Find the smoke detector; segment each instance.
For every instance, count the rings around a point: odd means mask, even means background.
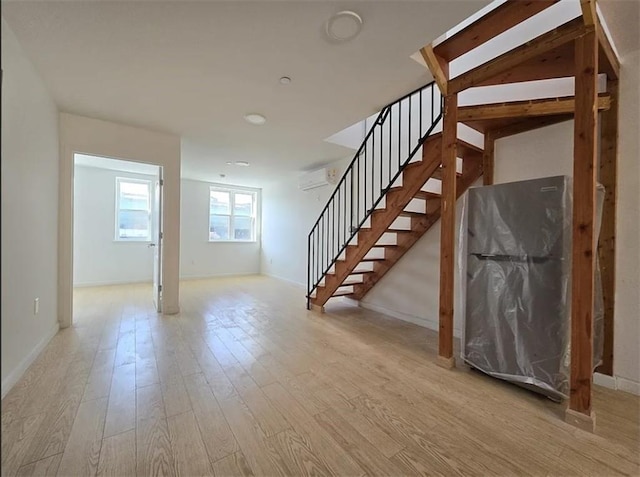
[[[266,123],[266,118],[264,115],[257,113],[249,113],[244,116],[244,119],[251,124],[258,125],[262,125]]]
[[[334,14],[326,23],[326,33],[329,39],[338,42],[346,42],[355,38],[361,31],[363,23],[362,19],[356,12],[345,10]]]

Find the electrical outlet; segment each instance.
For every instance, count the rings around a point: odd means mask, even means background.
[[[39,312],[39,298],[35,298],[34,301],[34,307],[33,312],[34,310],[34,315],[37,315]]]

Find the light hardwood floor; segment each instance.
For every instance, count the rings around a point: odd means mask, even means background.
[[[465,369],[445,370],[434,365],[436,333],[346,304],[327,305],[328,314],[318,315],[304,309],[303,291],[283,282],[263,277],[190,281],[181,283],[181,314],[176,316],[158,316],[152,307],[150,287],[138,285],[76,290],[74,327],[59,332],[2,403],[2,475],[124,476],[129,475],[389,475],[639,475],[639,442],[640,401],[638,396],[596,388],[597,433],[592,435],[563,423],[563,406],[514,386]]]

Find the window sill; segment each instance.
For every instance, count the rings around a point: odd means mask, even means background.
[[[149,244],[153,243],[152,241],[148,240],[133,240],[135,239],[128,240],[118,239],[114,239],[113,242],[116,243],[126,243],[145,244]]]
[[[243,244],[253,244],[257,243],[257,240],[209,240],[208,243],[224,243]]]

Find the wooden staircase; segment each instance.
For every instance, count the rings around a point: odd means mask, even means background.
[[[375,209],[371,214],[369,226],[361,228],[357,233],[357,243],[348,245],[310,297],[312,307],[320,309],[330,298],[341,296],[360,300],[400,259],[440,217],[441,197],[439,193],[423,190],[428,182],[441,181],[442,136],[439,132],[427,138],[423,145],[421,160],[408,164],[402,172],[402,185],[391,187],[386,193],[384,207]],[[457,144],[458,155],[462,162],[462,170],[457,172],[458,191],[460,195],[482,175],[482,149],[458,139]],[[366,268],[366,263],[371,263],[372,267]],[[390,237],[396,240],[390,242]]]

